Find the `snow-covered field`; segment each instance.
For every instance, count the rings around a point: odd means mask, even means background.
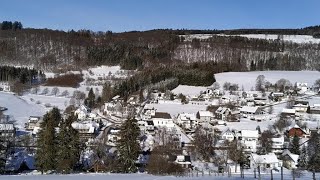
[[[78,71],[70,71],[66,73],[69,73],[78,74],[82,73],[84,76],[84,78],[88,77],[89,78],[95,79],[102,78],[109,76],[109,75],[112,76],[119,78],[123,78],[127,77],[128,72],[127,70],[123,70],[119,67],[121,66],[104,66],[104,65],[102,66],[92,67],[86,70]],[[45,72],[45,74],[47,78],[51,78],[59,74],[57,74],[50,72]]]
[[[190,86],[184,85],[180,85],[171,91],[173,92],[173,93],[178,95],[178,94],[182,93],[183,94],[191,97],[196,96],[198,96],[200,93],[200,91],[204,91],[208,88],[207,87],[199,86]]]
[[[23,127],[24,123],[28,121],[29,116],[42,116],[46,111],[44,106],[40,104],[32,103],[30,103],[22,98],[18,96],[12,95],[14,94],[8,93],[0,92],[0,106],[2,106],[8,108],[8,110],[4,112],[4,114],[12,116],[17,121],[18,127]]]
[[[316,44],[320,43],[320,39],[314,38],[312,36],[308,35],[283,35],[283,40],[285,41],[297,43],[316,43]],[[279,36],[278,35],[266,34],[244,34],[240,35],[235,35],[238,36],[250,38],[260,39],[275,40],[279,38]]]
[[[240,89],[243,86],[245,90],[250,90],[250,89],[255,87],[256,79],[258,75],[264,75],[266,80],[274,84],[275,83],[280,79],[283,78],[287,79],[293,84],[296,82],[301,82],[308,83],[308,86],[312,86],[314,84],[315,80],[320,78],[320,72],[316,71],[254,71],[250,72],[231,72],[221,73],[215,74],[216,81],[220,84],[221,88],[225,82],[236,83],[238,84]]]
[[[180,35],[184,37],[186,41],[192,41],[192,39],[198,39],[202,40],[210,38],[217,35],[220,36],[238,36],[250,38],[259,39],[275,40],[279,38],[280,36],[272,34],[243,34],[235,35],[217,34],[193,34],[189,35]],[[283,35],[281,38],[285,41],[289,42],[298,43],[312,43],[316,44],[320,43],[320,39],[314,38],[312,36],[308,35]]]

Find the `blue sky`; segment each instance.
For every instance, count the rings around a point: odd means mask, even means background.
[[[25,27],[58,29],[62,30],[79,29],[90,29],[96,31],[102,31],[111,30],[116,32],[136,30],[144,30],[160,28],[171,28],[175,29],[179,28],[196,29],[224,29],[247,28],[299,28],[307,26],[320,24],[320,0],[192,0],[91,0],[1,0],[0,5],[0,21],[7,20],[17,20],[22,22]]]

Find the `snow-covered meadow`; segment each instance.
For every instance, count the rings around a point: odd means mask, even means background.
[[[215,74],[216,81],[222,86],[225,82],[235,83],[238,84],[240,89],[243,87],[241,86],[243,86],[245,90],[249,90],[252,88],[254,89],[256,81],[257,76],[262,75],[264,75],[266,80],[274,84],[275,83],[280,79],[283,78],[287,79],[293,84],[296,82],[301,82],[308,83],[308,86],[312,86],[316,80],[320,78],[320,72],[316,71],[253,71],[249,72],[228,72]]]
[[[275,40],[279,38],[287,42],[300,43],[298,44],[309,43],[318,44],[320,43],[320,39],[315,38],[309,35],[285,35],[281,36],[273,34],[239,34],[235,35],[217,34],[192,34],[188,35],[179,35],[185,38],[185,41],[192,41],[192,39],[197,39],[204,40],[210,38],[214,36],[237,36],[249,38],[254,39],[258,39]]]
[[[13,93],[8,93],[0,92],[0,106],[8,108],[8,110],[4,112],[4,114],[12,116],[17,122],[17,124],[19,128],[24,127],[24,122],[25,124],[28,120],[29,116],[41,116],[46,113],[46,110],[44,106],[40,104],[32,103],[31,103],[27,101],[21,97],[11,94]]]

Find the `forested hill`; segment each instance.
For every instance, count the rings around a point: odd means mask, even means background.
[[[162,29],[139,32],[139,31],[116,33],[110,31],[104,32],[94,32],[87,30],[74,31],[72,30],[67,32],[47,29],[24,29],[21,22],[11,22],[5,21],[0,24],[0,62],[5,65],[21,65],[32,66],[39,69],[46,70],[61,70],[80,69],[84,67],[96,65],[119,65],[125,69],[135,69],[150,68],[170,65],[174,66],[178,64],[210,62],[218,66],[222,65],[224,70],[242,71],[255,70],[293,70],[320,69],[320,44],[316,43],[296,43],[284,40],[281,35],[307,35],[315,38],[319,38],[320,27],[316,26],[299,29],[250,29],[228,30],[176,30]],[[233,36],[237,34],[274,34],[279,35],[279,38],[271,40],[265,39],[259,39],[236,36]],[[188,40],[187,37],[193,34],[209,34],[210,36],[206,38],[192,38]]]

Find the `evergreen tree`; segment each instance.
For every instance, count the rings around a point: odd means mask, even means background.
[[[95,104],[95,95],[92,88],[90,88],[90,90],[88,94],[87,103],[87,104],[89,108],[93,108]]]
[[[38,169],[42,172],[50,170],[55,170],[57,166],[57,160],[56,162],[57,153],[57,149],[58,141],[57,141],[55,128],[59,123],[61,119],[61,116],[59,111],[57,108],[53,108],[51,111],[44,115],[43,120],[44,121],[40,124],[41,129],[39,132],[39,137],[37,141],[36,161],[36,165]]]
[[[119,136],[120,134],[120,139],[117,144],[119,163],[121,163],[120,171],[124,173],[136,172],[137,170],[137,166],[136,168],[135,163],[138,157],[140,151],[140,147],[138,141],[139,136],[140,134],[140,130],[137,124],[137,120],[133,119],[128,119],[121,125]]]
[[[312,171],[320,172],[320,139],[319,135],[320,136],[317,132],[313,132],[308,142],[308,155],[309,159],[308,164],[308,169]]]
[[[291,146],[290,148],[290,152],[294,154],[298,154],[299,156],[300,152],[300,142],[299,144],[300,139],[299,136],[295,135],[292,140],[290,146]]]
[[[72,112],[67,119],[63,122],[60,125],[60,130],[58,135],[58,139],[57,160],[57,169],[59,172],[68,173],[74,170],[79,161],[82,148],[82,146],[79,140],[79,136],[77,131],[71,127],[72,122],[76,121],[78,119],[77,118]]]
[[[307,149],[305,145],[302,147],[302,148],[299,158],[298,163],[298,167],[301,169],[306,169],[308,166],[308,158]]]
[[[111,99],[113,95],[113,90],[110,83],[105,83],[103,87],[102,94],[102,101],[105,102],[109,102]]]
[[[6,159],[6,150],[5,141],[3,137],[1,135],[0,140],[0,173],[1,175],[4,171]]]

